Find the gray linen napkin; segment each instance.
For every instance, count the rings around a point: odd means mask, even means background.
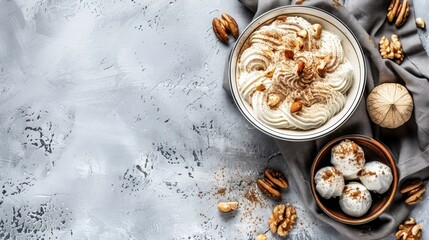
[[[412,5],[408,21],[399,29],[386,21],[386,13],[389,1],[376,1],[372,0],[350,1],[342,2],[338,1],[308,0],[302,5],[311,5],[325,10],[335,15],[348,25],[358,38],[364,50],[369,66],[366,90],[363,100],[350,120],[335,132],[321,139],[314,141],[296,143],[277,140],[278,145],[284,157],[285,161],[297,183],[301,199],[306,206],[317,218],[333,227],[340,233],[352,239],[379,239],[393,233],[397,227],[409,214],[413,207],[405,204],[398,192],[391,207],[377,219],[367,224],[359,226],[351,226],[340,223],[327,216],[317,205],[311,193],[310,182],[310,170],[312,162],[319,149],[329,141],[336,137],[347,134],[362,134],[374,137],[387,145],[395,156],[400,176],[400,183],[409,178],[418,176],[428,180],[429,174],[429,96],[429,59],[420,41],[415,25]],[[404,125],[394,130],[381,128],[375,125],[370,121],[366,111],[366,96],[377,85],[385,82],[396,82],[404,84],[413,96],[414,104],[413,117]],[[378,42],[383,35],[389,36],[393,33],[397,34],[403,45],[403,49],[406,55],[403,63],[399,65],[390,60],[382,59],[378,50]],[[265,12],[280,6],[289,5],[292,1],[282,0],[240,0],[244,5],[254,12],[256,17]],[[229,90],[226,77],[223,87]]]

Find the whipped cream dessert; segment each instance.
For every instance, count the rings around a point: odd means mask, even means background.
[[[341,208],[346,214],[354,217],[358,217],[362,216],[370,209],[372,202],[371,196],[369,192],[365,186],[357,182],[351,182],[345,186],[339,202]]]
[[[337,170],[341,171],[343,175],[346,180],[352,180],[358,178],[357,173],[364,167],[365,161],[364,152],[361,147],[354,142],[346,139],[333,147],[331,153],[331,162]]]
[[[368,190],[373,191],[377,193],[382,194],[388,191],[390,187],[393,180],[393,176],[390,167],[380,162],[376,161],[372,161],[365,164],[363,168],[358,174],[359,178],[362,183]]]
[[[318,171],[315,176],[316,189],[321,196],[326,199],[329,199],[333,197],[339,197],[342,193],[345,185],[343,176],[341,172],[337,170],[333,167],[325,167],[318,170]]]
[[[243,99],[251,105],[254,113],[260,121],[274,128],[296,129],[307,130],[316,128],[322,125],[339,112],[345,105],[347,92],[353,81],[353,68],[349,61],[345,58],[340,37],[328,31],[322,29],[321,25],[311,23],[301,17],[289,16],[282,16],[254,31],[249,37],[240,54],[238,62],[237,78],[238,88]]]

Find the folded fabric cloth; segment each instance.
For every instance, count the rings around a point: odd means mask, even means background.
[[[336,131],[330,135],[314,141],[304,142],[289,142],[277,140],[278,145],[293,176],[298,184],[299,193],[303,202],[317,218],[333,227],[340,233],[351,239],[380,239],[392,234],[403,220],[408,217],[412,207],[405,204],[398,192],[390,208],[385,211],[379,218],[367,224],[358,226],[345,225],[330,218],[320,209],[311,193],[310,180],[310,169],[314,158],[319,150],[329,141],[336,137],[348,134],[360,134],[371,136],[387,145],[394,155],[397,163],[401,183],[408,178],[417,177],[428,179],[429,175],[429,97],[425,96],[429,93],[429,59],[420,41],[416,28],[411,3],[410,8],[411,9],[408,21],[399,29],[386,21],[386,13],[390,1],[380,1],[368,0],[343,2],[335,0],[306,0],[303,4],[317,7],[326,10],[341,19],[352,31],[357,37],[365,53],[369,68],[365,95],[358,108],[349,121]],[[366,97],[374,87],[385,82],[397,82],[405,85],[412,95],[414,103],[413,117],[404,125],[396,129],[386,129],[378,127],[371,122],[366,111]],[[400,66],[393,61],[381,58],[378,48],[378,42],[383,35],[389,36],[396,33],[402,43],[405,54],[405,60]],[[256,17],[267,11],[277,7],[291,4],[291,1],[279,0],[240,0],[244,5],[254,12]],[[228,79],[225,78],[224,87],[228,90]]]

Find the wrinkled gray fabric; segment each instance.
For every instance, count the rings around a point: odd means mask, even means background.
[[[409,178],[418,176],[428,180],[429,174],[429,96],[429,59],[421,43],[413,20],[415,16],[411,10],[409,19],[400,29],[396,29],[394,25],[387,22],[386,17],[386,11],[390,1],[376,1],[372,0],[352,1],[346,1],[340,6],[335,6],[333,1],[312,0],[305,1],[303,5],[309,5],[321,8],[335,15],[348,25],[357,37],[364,50],[369,67],[365,94],[361,103],[351,119],[335,132],[319,140],[301,143],[288,142],[278,140],[277,143],[284,157],[286,162],[298,184],[299,193],[303,202],[317,218],[333,227],[340,233],[352,239],[381,239],[393,233],[397,227],[409,214],[412,207],[404,204],[402,196],[398,193],[391,207],[377,219],[367,224],[359,226],[351,226],[340,223],[328,217],[317,205],[311,193],[310,182],[310,170],[313,159],[321,147],[333,138],[347,134],[362,134],[374,137],[389,147],[396,159],[400,177],[400,183]],[[367,115],[365,101],[368,94],[374,87],[385,82],[397,82],[405,85],[413,96],[414,104],[413,117],[404,125],[396,129],[385,129],[372,124]],[[389,36],[394,33],[398,35],[403,45],[403,49],[406,55],[403,63],[399,65],[390,60],[382,59],[378,50],[378,42],[383,35]],[[292,1],[280,0],[240,0],[244,5],[254,12],[256,17],[265,12],[280,6],[289,5]],[[224,87],[228,90],[228,79],[225,78]]]

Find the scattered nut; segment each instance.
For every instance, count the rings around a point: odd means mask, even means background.
[[[238,207],[238,202],[219,202],[217,206],[219,211],[223,213],[229,213],[235,211]]]
[[[288,188],[288,182],[287,180],[281,172],[277,171],[267,168],[264,172],[264,174],[265,178],[272,182],[274,185],[282,189],[284,189]]]
[[[257,236],[256,239],[257,240],[268,240],[267,236],[265,234],[261,234]]]
[[[426,186],[425,185],[421,179],[412,179],[408,181],[400,188],[400,193],[405,194],[409,195],[408,196],[405,201],[406,204],[410,205],[414,205],[418,203],[422,200],[426,190]]]
[[[404,58],[404,54],[402,50],[402,45],[397,35],[393,34],[392,34],[391,38],[391,42],[384,36],[380,39],[379,44],[379,50],[382,57],[381,58],[394,60],[397,64],[401,64],[402,63]]]
[[[281,172],[267,168],[264,172],[264,179],[259,179],[258,178],[257,185],[262,192],[269,197],[276,199],[282,198],[281,197],[280,189],[287,189],[288,187],[288,182],[287,180]]]
[[[419,178],[415,179],[411,179],[404,183],[402,187],[400,189],[400,193],[404,194],[414,189],[419,187],[423,184],[423,180]]]
[[[274,74],[275,70],[275,68],[273,69],[269,70],[271,71],[266,72],[264,76],[268,78],[272,78]]]
[[[238,24],[237,23],[234,18],[233,18],[229,15],[225,13],[224,12],[221,16],[221,19],[227,24],[223,26],[225,27],[225,29],[229,31],[235,37],[233,38],[237,38],[239,34]]]
[[[405,22],[406,21],[409,14],[409,4],[408,0],[403,0],[402,4],[400,4],[400,0],[391,0],[391,2],[388,8],[387,13],[387,19],[390,23],[394,21],[395,19],[395,26],[398,28],[402,26]]]
[[[278,106],[282,99],[279,95],[274,93],[269,93],[267,99],[267,103],[270,108],[274,108]]]
[[[304,47],[304,40],[301,38],[296,38],[295,41],[295,48],[299,51],[301,51]]]
[[[313,23],[312,28],[314,31],[315,32],[313,36],[314,36],[315,39],[319,39],[321,35],[322,31],[322,26],[319,24],[314,24]]]
[[[325,74],[326,61],[323,60],[319,62],[316,68],[316,70],[319,76],[323,78]]]
[[[299,77],[301,75],[304,69],[305,65],[306,64],[302,61],[299,61],[296,68],[296,73]]]
[[[382,57],[383,58],[392,59],[394,58],[394,54],[391,50],[390,47],[390,43],[388,39],[384,36],[380,39],[379,44],[379,50]]]
[[[399,0],[392,0],[388,8],[387,18],[390,23],[392,22],[397,14],[399,7]]]
[[[225,28],[220,19],[216,18],[214,18],[212,22],[212,26],[215,33],[215,34],[220,41],[225,43],[228,42],[228,38],[229,39]]]
[[[308,34],[307,30],[304,29],[300,31],[297,33],[297,37],[298,36],[304,39],[307,38]]]
[[[413,194],[405,200],[405,203],[409,205],[414,205],[418,203],[423,199],[423,195],[425,194],[426,189],[425,187],[421,187],[418,191]]]
[[[269,226],[272,233],[277,233],[278,235],[283,237],[288,235],[289,233],[292,229],[296,221],[297,217],[296,211],[294,207],[292,205],[288,204],[278,204],[273,210],[269,220]]]
[[[255,86],[255,90],[260,91],[265,91],[266,89],[265,85],[262,83],[260,83]]]
[[[290,109],[291,113],[295,113],[301,110],[302,108],[302,103],[300,101],[296,101],[293,103],[292,104]]]
[[[234,19],[229,15],[225,13],[223,13],[220,19],[218,18],[214,18],[212,22],[212,26],[216,36],[222,42],[227,43],[229,39],[228,36],[227,32],[229,32],[236,38],[237,38],[239,34],[238,25]]]
[[[277,199],[281,198],[281,194],[275,187],[272,183],[263,179],[258,179],[257,181],[257,185],[260,190],[266,195],[271,198]]]
[[[293,51],[289,49],[285,49],[285,57],[288,59],[293,59],[294,55],[294,52]]]
[[[399,14],[398,14],[395,22],[395,26],[398,27],[402,26],[405,22],[406,21],[409,14],[409,5],[408,0],[404,0],[402,4],[400,5],[399,10]]]
[[[414,21],[416,21],[416,26],[422,29],[425,29],[425,22],[423,18],[418,18]]]
[[[404,222],[405,223],[399,225],[399,229],[396,233],[395,235],[397,239],[408,240],[420,240],[422,237],[422,228],[423,228],[422,224],[417,224],[415,220],[416,219],[410,218]]]
[[[295,4],[298,5],[300,5],[304,3],[306,1],[304,0],[296,0]]]

